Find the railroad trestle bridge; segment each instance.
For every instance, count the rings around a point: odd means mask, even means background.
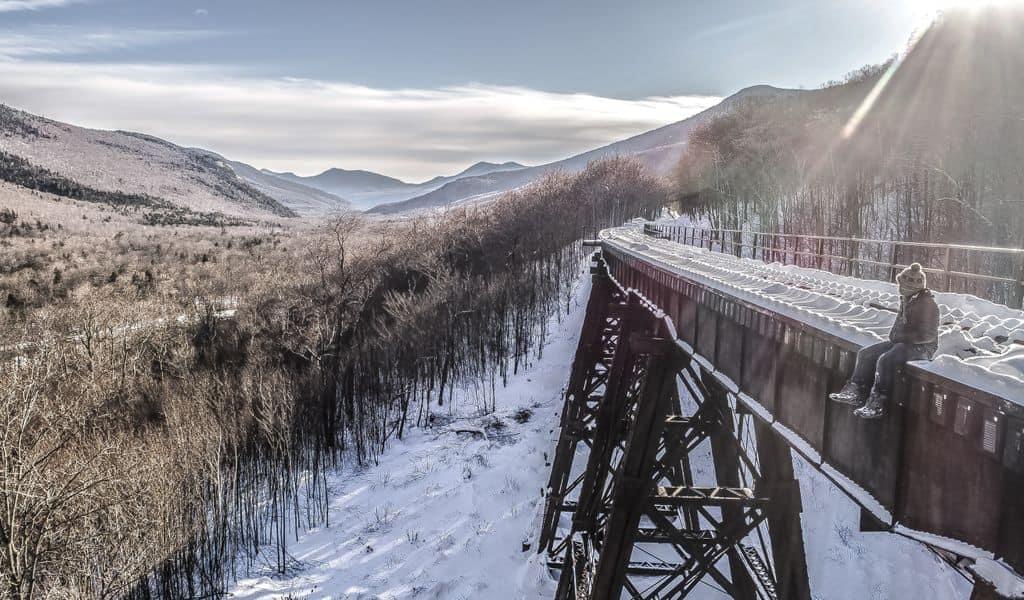
[[[566,394],[546,497],[539,550],[547,554],[549,567],[560,570],[557,599],[682,598],[703,583],[740,599],[811,599],[800,514],[803,509],[791,453],[796,452],[861,506],[861,530],[903,534],[927,545],[974,582],[973,599],[1004,598],[999,589],[1024,574],[1024,409],[1004,399],[910,365],[903,369],[888,415],[881,421],[858,420],[849,409],[826,400],[850,375],[858,347],[843,339],[688,277],[622,245],[596,240],[591,292]],[[707,484],[694,471],[695,451],[710,447],[714,482]]]

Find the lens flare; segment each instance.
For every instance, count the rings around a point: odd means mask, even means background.
[[[1024,8],[1024,0],[907,0],[920,15],[921,21],[915,29],[915,33],[906,50],[895,59],[845,125],[841,134],[844,139],[852,136],[878,99],[900,66],[903,60],[932,25],[941,13],[953,11],[979,11],[992,8]]]
[[[865,117],[868,114],[882,92],[888,84],[893,75],[899,67],[902,57],[895,59],[891,64],[859,106],[845,126],[842,132],[842,138],[849,138],[854,134]]]
[[[1013,5],[1024,5],[1024,1],[1020,0],[908,0],[909,4],[917,11],[924,13],[935,13],[950,10],[972,9],[977,8],[1012,6]]]

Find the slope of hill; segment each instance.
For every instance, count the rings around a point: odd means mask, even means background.
[[[377,204],[410,197],[417,194],[419,189],[415,184],[410,184],[395,178],[364,170],[349,170],[337,168],[331,168],[317,175],[311,176],[301,176],[290,172],[278,173],[263,169],[264,174],[313,188],[344,198],[358,208],[364,208]]]
[[[300,176],[293,173],[277,173],[267,170],[261,171],[265,174],[314,188],[344,198],[360,208],[368,208],[379,205],[403,201],[424,194],[461,179],[517,170],[526,168],[522,165],[511,161],[499,164],[481,161],[459,173],[451,176],[437,176],[425,182],[415,184],[365,170],[349,170],[333,168],[314,176]]]
[[[364,170],[349,170],[338,168],[331,168],[317,175],[308,177],[299,176],[292,173],[274,174],[283,178],[299,182],[340,195],[414,186],[395,178]]]
[[[171,206],[177,209],[206,214],[218,213],[232,217],[257,218],[280,216],[295,216],[294,212],[279,201],[239,178],[222,157],[203,150],[184,148],[158,138],[138,133],[87,129],[51,120],[0,105],[0,151],[25,163],[25,167],[47,172],[54,181],[63,181],[97,192],[149,198],[152,205]]]
[[[686,145],[689,134],[694,128],[738,104],[751,99],[808,93],[797,90],[785,90],[765,85],[747,88],[727,98],[715,106],[687,119],[553,163],[506,172],[494,172],[475,177],[469,177],[445,184],[437,189],[402,202],[373,207],[368,213],[383,214],[394,214],[409,211],[443,206],[482,195],[510,190],[535,180],[552,171],[576,172],[582,170],[590,161],[617,156],[635,156],[656,174],[663,175],[669,173],[678,162]]]
[[[472,176],[479,176],[497,172],[511,171],[526,168],[526,166],[516,162],[510,161],[500,164],[484,161],[480,161],[456,175],[447,177],[436,177],[429,182],[446,182]]]
[[[315,216],[328,214],[348,209],[352,206],[345,198],[329,192],[260,170],[245,163],[224,160],[237,176],[262,193],[276,199],[290,209],[303,216]]]

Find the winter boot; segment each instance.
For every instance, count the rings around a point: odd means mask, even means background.
[[[873,390],[862,408],[855,409],[854,414],[859,417],[866,419],[877,419],[882,418],[885,414],[885,407],[887,400],[885,396]]]
[[[838,392],[830,395],[830,399],[836,402],[860,407],[864,402],[867,396],[867,390],[851,380]]]

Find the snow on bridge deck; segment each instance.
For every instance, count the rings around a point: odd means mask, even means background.
[[[800,321],[856,346],[865,346],[887,338],[900,299],[895,284],[842,276],[823,271],[738,257],[644,235],[640,222],[602,231],[599,239],[626,253],[778,314]],[[940,330],[939,351],[934,361],[914,363],[921,369],[1024,406],[1024,312],[964,294],[935,293],[940,310]]]

